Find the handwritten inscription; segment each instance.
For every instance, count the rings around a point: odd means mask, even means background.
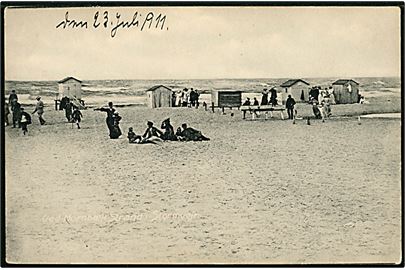
[[[108,11],[100,12],[99,11],[95,12],[93,17],[91,21],[74,19],[70,17],[69,12],[67,11],[63,20],[59,22],[56,26],[57,29],[91,29],[104,28],[110,30],[110,35],[113,39],[117,34],[119,29],[125,29],[136,28],[142,31],[151,29],[164,30],[168,30],[168,26],[165,26],[167,17],[162,14],[156,14],[152,12],[148,12],[145,16],[137,11],[133,14],[132,18],[128,19],[122,18],[122,15],[117,12],[112,17]]]

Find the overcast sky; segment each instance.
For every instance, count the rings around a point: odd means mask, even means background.
[[[148,8],[128,7],[124,8],[72,8],[50,9],[7,9],[5,16],[5,40],[6,80],[58,80],[67,76],[74,76],[82,80],[101,79],[178,79],[221,78],[271,78],[324,77],[400,76],[400,9],[391,7],[363,8],[263,7],[235,7],[215,8],[188,7]],[[111,38],[111,29],[116,24],[115,13],[121,13],[121,20],[131,21],[136,10],[141,15],[138,28],[118,29],[115,38]],[[145,17],[150,10],[156,18],[159,14],[166,15],[163,30],[155,28],[155,19],[152,28],[139,31]],[[67,10],[71,19],[88,22],[88,29],[55,28],[64,18]],[[108,28],[104,28],[102,24],[95,29],[93,25],[95,11],[100,11],[99,21],[103,23],[102,14],[105,9],[109,12]]]

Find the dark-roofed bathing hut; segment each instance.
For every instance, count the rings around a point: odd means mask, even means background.
[[[283,98],[283,104],[284,104],[289,94],[294,98],[296,102],[303,102],[308,101],[309,95],[309,88],[310,84],[307,82],[301,79],[292,79],[288,80],[279,86],[282,88]]]
[[[356,103],[358,102],[359,88],[359,83],[351,79],[340,79],[336,81],[332,84],[332,85],[334,93],[336,104],[347,104]]]

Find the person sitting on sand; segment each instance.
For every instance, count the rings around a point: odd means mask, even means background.
[[[182,131],[179,127],[177,130],[176,135],[181,138],[179,139],[182,141],[206,141],[211,140],[203,135],[202,135],[201,131],[199,131],[189,127],[188,128],[186,123],[182,124]]]
[[[162,132],[155,127],[153,126],[153,122],[149,121],[148,120],[147,125],[148,127],[144,133],[142,137],[143,137],[143,142],[144,142],[156,139],[160,139],[163,134]]]
[[[251,104],[250,99],[248,96],[245,101],[242,105],[243,106],[250,106]]]
[[[21,128],[23,132],[23,136],[24,135],[29,132],[28,131],[27,126],[32,123],[31,117],[28,113],[24,111],[24,108],[21,108],[21,117],[20,122]]]
[[[79,129],[80,129],[80,125],[81,119],[83,116],[81,112],[78,107],[75,107],[74,111],[73,112],[71,117],[72,121],[72,123],[76,123],[78,128]]]
[[[254,99],[253,105],[255,106],[259,106],[259,102],[256,98],[255,96]]]
[[[142,137],[140,136],[135,134],[135,132],[134,132],[132,127],[130,127],[128,133],[127,137],[129,141],[129,143],[141,143],[142,139]]]
[[[176,135],[175,134],[173,126],[170,123],[170,118],[168,118],[164,120],[161,125],[161,128],[165,130],[166,131],[162,134],[161,139],[165,140],[176,141],[178,140]]]

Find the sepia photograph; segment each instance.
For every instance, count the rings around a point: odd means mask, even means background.
[[[2,2],[3,73],[2,78],[3,234],[2,266],[47,265],[271,265],[275,266],[352,265],[403,266],[401,130],[402,112],[403,2],[344,3],[310,2],[303,3],[241,2],[236,3],[216,2],[102,2],[28,3]]]

